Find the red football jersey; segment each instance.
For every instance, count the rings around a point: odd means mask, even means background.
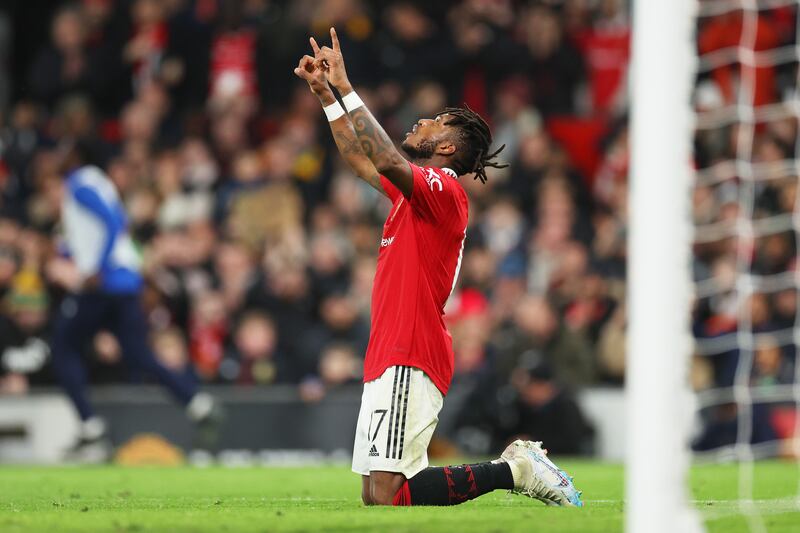
[[[364,382],[378,379],[388,367],[399,365],[415,367],[424,371],[444,396],[447,392],[453,375],[454,361],[451,337],[444,323],[444,306],[453,289],[460,268],[468,216],[468,199],[453,170],[445,168],[420,167],[410,163],[413,177],[412,195],[409,201],[386,177],[381,177],[383,188],[394,204],[384,225],[372,295],[371,333],[365,359]]]

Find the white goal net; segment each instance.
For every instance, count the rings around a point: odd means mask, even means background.
[[[668,2],[639,1],[634,6],[631,223],[630,251],[629,438],[627,530],[632,531],[681,531],[702,529],[703,517],[710,527],[715,516],[734,515],[751,531],[769,531],[770,514],[800,510],[800,415],[800,136],[797,129],[800,122],[800,19],[797,0],[672,0]],[[735,462],[737,474],[730,479],[730,501],[703,501],[702,488],[687,491],[689,458],[699,465]],[[776,469],[794,469],[791,484],[768,475]],[[665,502],[651,492],[667,486]],[[695,391],[693,406],[686,400],[690,382]],[[648,483],[653,503],[639,494]],[[647,460],[670,462],[670,466],[647,466]],[[764,469],[760,461],[776,461]]]
[[[797,360],[800,337],[798,240],[800,236],[800,205],[798,201],[800,90],[798,75],[800,17],[796,0],[700,1],[697,19],[697,83],[694,95],[696,115],[693,159],[697,168],[693,188],[695,301],[692,322],[698,371],[697,383],[701,428],[693,443],[698,459],[738,462],[737,504],[751,531],[768,531],[766,514],[799,504],[797,487],[770,489],[768,479],[757,479],[755,460],[781,457],[791,469],[798,456],[797,438],[800,420],[796,415],[800,399],[800,365]]]

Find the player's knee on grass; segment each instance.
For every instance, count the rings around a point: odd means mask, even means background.
[[[391,472],[371,472],[369,477],[370,481],[370,493],[371,505],[392,505],[395,494],[406,480],[403,474]]]
[[[361,495],[362,501],[365,506],[369,506],[373,504],[371,497],[370,478],[369,476],[362,476],[362,488]]]
[[[362,492],[361,497],[363,505],[367,506],[371,506],[375,503],[372,501],[369,489],[368,488],[366,489],[362,489]]]

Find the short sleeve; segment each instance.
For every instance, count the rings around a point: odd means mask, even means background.
[[[440,219],[450,214],[457,207],[454,197],[456,185],[454,184],[453,179],[446,175],[441,169],[429,167],[421,167],[409,162],[413,177],[413,186],[410,204],[415,212],[424,218],[435,219]]]
[[[393,204],[395,203],[398,197],[402,195],[402,193],[389,179],[382,175],[380,175],[381,184],[386,194]]]

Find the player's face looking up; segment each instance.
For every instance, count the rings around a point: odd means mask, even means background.
[[[414,159],[428,159],[437,154],[448,156],[455,152],[455,146],[453,142],[454,128],[447,125],[449,114],[437,115],[434,119],[421,119],[414,124],[411,131],[406,134],[401,146],[406,153]]]

